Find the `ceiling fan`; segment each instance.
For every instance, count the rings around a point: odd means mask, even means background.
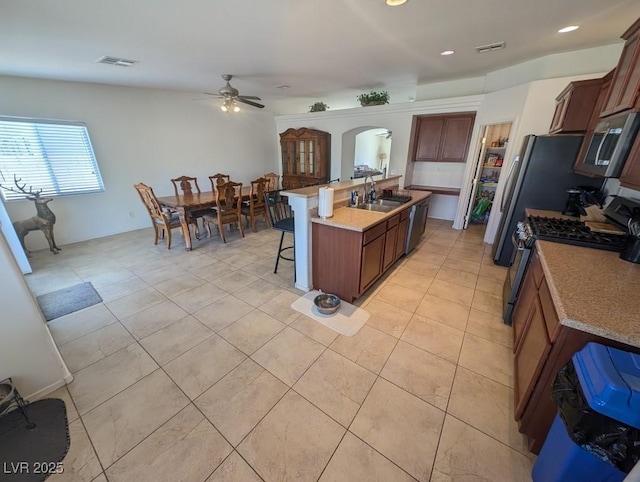
[[[226,112],[233,110],[235,112],[239,111],[239,107],[236,102],[239,102],[259,108],[264,108],[264,105],[253,101],[257,100],[261,100],[261,98],[256,96],[249,96],[239,95],[239,90],[230,85],[230,81],[233,76],[229,74],[226,74],[221,77],[226,81],[226,85],[219,89],[218,94],[219,94],[218,98],[224,99],[221,109]],[[212,96],[216,94],[208,94]]]

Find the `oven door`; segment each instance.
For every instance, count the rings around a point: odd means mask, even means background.
[[[527,243],[519,238],[517,229],[512,235],[512,240],[515,250],[515,257],[513,262],[507,273],[503,289],[503,319],[505,324],[511,325],[511,315],[528,265],[532,250],[531,246],[527,247]]]

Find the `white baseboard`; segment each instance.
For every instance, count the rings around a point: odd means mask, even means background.
[[[26,396],[22,397],[31,402],[44,398],[47,395],[53,392],[61,387],[66,385],[67,383],[66,379],[62,379],[36,392]],[[73,378],[71,375],[71,381]]]

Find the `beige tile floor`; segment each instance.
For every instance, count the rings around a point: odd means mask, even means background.
[[[279,233],[264,229],[223,245],[217,237],[196,242],[194,252],[185,252],[179,235],[169,252],[162,243],[153,247],[150,229],[64,246],[58,257],[39,251],[32,260],[36,271],[26,278],[35,295],[91,280],[105,302],[48,323],[75,380],[52,395],[66,400],[72,444],[64,463],[65,473],[49,479],[81,481],[317,481],[529,481],[532,462],[513,419],[513,387],[511,330],[501,322],[501,288],[505,270],[492,264],[480,229],[452,230],[450,223],[429,219],[422,244],[358,302],[372,314],[368,324],[353,338],[344,337],[289,308],[301,293],[293,287],[292,263],[282,262],[279,274],[272,273]]]

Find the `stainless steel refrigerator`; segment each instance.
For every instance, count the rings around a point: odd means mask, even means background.
[[[573,172],[573,167],[584,137],[580,135],[565,135],[543,136],[530,135],[525,137],[519,156],[511,163],[507,176],[507,183],[500,207],[501,215],[500,225],[493,246],[493,255],[494,263],[504,266],[511,266],[515,255],[515,248],[512,239],[518,222],[525,218],[525,208],[560,211],[564,209],[568,195],[566,189],[576,186],[586,186],[601,187],[604,179],[586,177]]]

